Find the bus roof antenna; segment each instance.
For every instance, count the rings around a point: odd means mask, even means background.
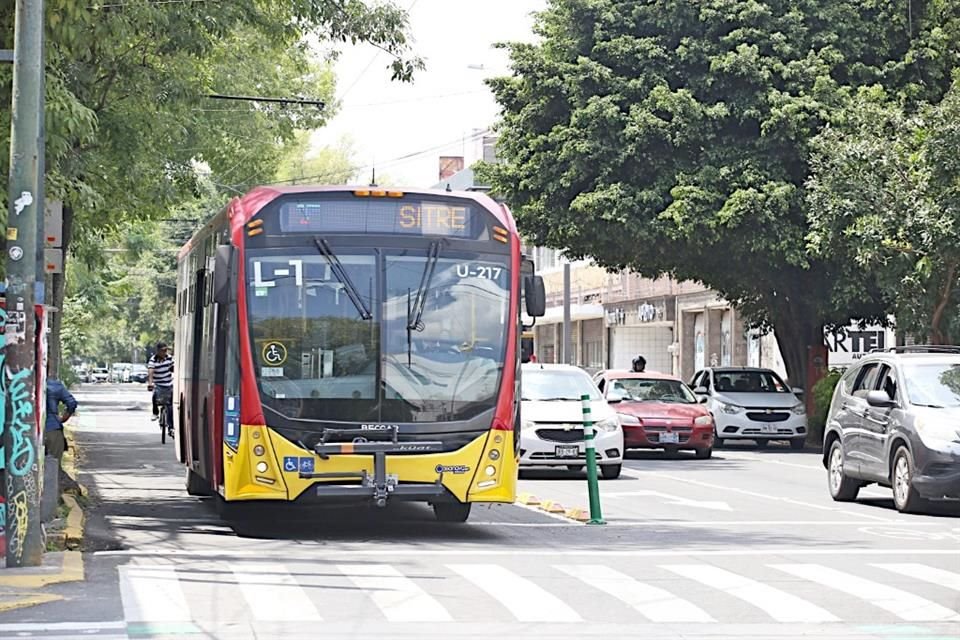
[[[369,185],[371,187],[376,187],[378,186],[376,182],[376,171],[375,167],[376,166],[372,167],[371,181]]]
[[[449,181],[446,185],[446,192],[452,192],[452,189],[450,184]]]

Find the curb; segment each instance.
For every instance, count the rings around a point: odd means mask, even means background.
[[[567,508],[558,502],[551,500],[542,501],[534,495],[527,493],[518,494],[515,504],[524,508],[534,511],[545,513],[557,519],[564,520],[568,520],[572,523],[583,524],[590,520],[589,512],[585,509],[579,507]]]
[[[63,596],[53,594],[33,593],[20,593],[12,600],[6,601],[0,600],[0,613],[28,607],[35,606],[52,602],[63,600]],[[0,591],[0,597],[5,595]]]

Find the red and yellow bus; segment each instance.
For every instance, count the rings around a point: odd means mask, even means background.
[[[222,502],[260,501],[314,503],[367,500],[381,507],[393,500],[428,501],[441,521],[465,521],[474,502],[511,502],[516,499],[521,303],[527,316],[543,316],[543,284],[521,252],[517,228],[507,207],[480,193],[370,188],[300,187],[260,187],[233,201],[185,245],[179,254],[174,399],[177,456],[186,465],[188,493],[217,495]]]

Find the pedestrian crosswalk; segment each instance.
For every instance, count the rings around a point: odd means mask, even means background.
[[[799,623],[960,622],[960,564],[944,568],[921,563],[863,562],[834,567],[829,563],[784,563],[782,557],[775,561],[744,564],[691,563],[607,564],[588,562],[451,562],[409,559],[393,563],[360,560],[323,562],[244,561],[144,558],[119,567],[120,593],[127,623],[199,622],[219,617],[219,622],[338,623],[361,619],[392,623],[442,623],[478,621],[494,610],[497,620],[530,623],[602,622],[607,623]]]

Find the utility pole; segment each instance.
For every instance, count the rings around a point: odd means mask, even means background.
[[[562,338],[563,350],[561,362],[565,364],[573,364],[573,354],[571,334],[572,325],[571,310],[571,274],[569,262],[564,262],[563,269],[563,319]]]
[[[41,490],[40,473],[43,457],[37,414],[44,407],[36,407],[34,306],[37,277],[38,224],[44,214],[38,209],[43,200],[41,192],[43,94],[43,0],[17,0],[15,33],[6,270],[5,331],[0,359],[0,388],[2,392],[5,454],[7,567],[39,566],[42,561],[42,548],[40,494]]]

